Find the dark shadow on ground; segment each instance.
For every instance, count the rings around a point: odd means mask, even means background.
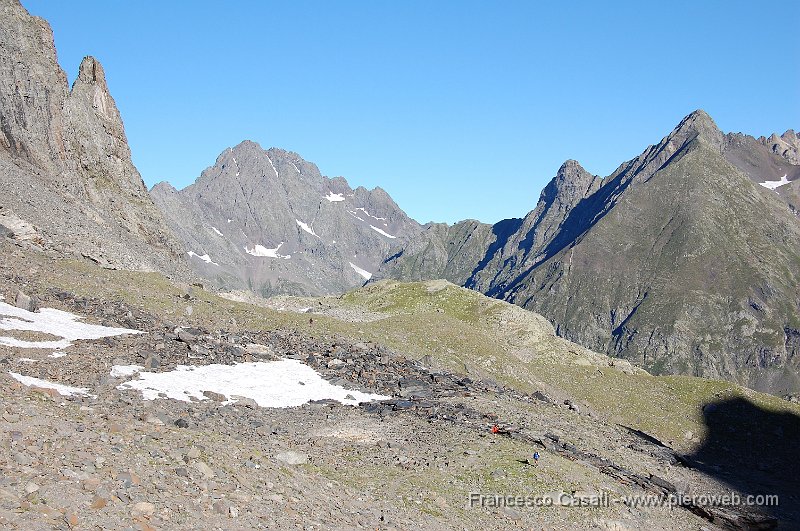
[[[737,397],[707,404],[702,411],[708,431],[703,443],[689,459],[694,468],[728,485],[734,490],[746,495],[778,495],[779,506],[759,506],[761,511],[778,519],[780,529],[800,529],[800,416],[791,412],[767,410],[742,397]]]

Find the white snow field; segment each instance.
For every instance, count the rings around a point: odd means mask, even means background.
[[[0,336],[0,345],[22,348],[36,348],[59,349],[47,357],[56,358],[66,355],[60,350],[71,346],[73,341],[84,339],[96,339],[127,334],[138,334],[142,332],[136,330],[95,325],[79,322],[80,316],[52,308],[43,308],[38,312],[31,312],[0,301],[0,330],[14,330],[40,332],[63,338],[55,341],[23,341],[9,336]],[[77,388],[8,371],[11,376],[24,385],[52,389],[65,396],[79,395],[97,398],[89,392],[88,388]],[[19,358],[23,360],[35,361],[28,358]]]
[[[342,193],[334,194],[335,193],[329,191],[328,195],[324,197],[330,202],[338,202],[345,201],[344,195]]]
[[[71,346],[72,342],[81,339],[96,339],[127,334],[138,334],[143,332],[131,329],[108,327],[79,322],[80,316],[52,308],[43,308],[38,312],[31,312],[0,301],[0,330],[14,330],[40,332],[63,338],[59,340],[37,341],[25,341],[10,337],[0,335],[0,345],[23,348],[34,348],[63,349]]]
[[[227,403],[233,403],[240,398],[250,398],[262,407],[282,408],[299,406],[311,400],[332,399],[347,405],[356,405],[361,402],[386,399],[390,397],[350,390],[332,384],[324,379],[311,367],[297,360],[287,360],[252,362],[229,365],[214,364],[202,366],[190,366],[180,365],[173,371],[157,373],[139,371],[139,378],[119,385],[119,389],[140,390],[145,401],[164,397],[182,401],[204,400],[203,390],[225,395]]]

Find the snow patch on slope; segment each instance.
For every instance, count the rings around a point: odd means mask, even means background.
[[[378,217],[371,214],[363,208],[359,207],[360,208],[356,208],[356,210],[360,210],[367,216],[377,220],[385,221],[387,219],[384,217]]]
[[[56,383],[28,376],[23,375],[9,371],[9,373],[14,379],[27,386],[32,386],[49,389],[53,389],[63,396],[87,396],[92,398],[96,398],[96,395],[89,394],[89,388],[79,388]]]
[[[345,201],[344,195],[342,193],[334,194],[335,193],[329,191],[328,195],[324,197],[330,202],[338,202]]]
[[[216,228],[217,227],[211,226],[211,227],[211,228],[217,235],[222,236],[224,235]],[[230,223],[230,220],[229,221]]]
[[[62,349],[71,346],[72,342],[81,339],[96,339],[127,334],[138,334],[143,332],[131,329],[108,327],[78,322],[81,317],[67,312],[50,308],[43,308],[38,312],[30,312],[0,301],[0,330],[13,330],[28,331],[44,333],[63,338],[56,341],[22,341],[12,337],[0,336],[0,345],[24,348],[37,348]]]
[[[372,277],[372,273],[369,272],[357,266],[351,262],[349,262],[349,264],[356,272],[357,273],[367,280],[368,280]]]
[[[347,212],[352,216],[360,221],[367,223],[366,222],[363,218],[360,217],[353,211],[348,210]]]
[[[110,372],[110,376],[113,378],[119,378],[131,376],[136,373],[144,369],[144,366],[134,365],[115,365]]]
[[[295,221],[300,228],[306,232],[314,236],[319,238],[319,236],[315,234],[313,230],[310,226],[305,223],[301,221],[296,219]]]
[[[237,169],[236,174],[237,178],[240,175],[238,162],[233,154],[232,148],[229,148],[230,154],[231,152],[231,157]]]
[[[762,186],[771,190],[775,190],[779,187],[791,183],[787,178],[788,174],[785,174],[780,180],[776,181],[766,181],[759,183]]]
[[[191,251],[190,250],[187,254],[191,257],[196,257],[205,262],[209,264],[210,264],[218,266],[220,265],[215,262],[213,262],[208,254],[200,255]]]
[[[371,228],[382,235],[389,238],[394,239],[396,238],[396,236],[389,234],[381,229],[372,225],[370,225]]]
[[[280,255],[278,251],[284,242],[281,242],[276,248],[272,249],[267,248],[261,245],[256,244],[252,249],[248,249],[245,245],[245,252],[251,255],[258,257],[279,258],[286,259],[290,259],[292,255]]]
[[[262,407],[282,408],[299,406],[311,400],[332,399],[351,406],[366,401],[388,399],[386,396],[355,391],[331,384],[312,368],[298,360],[285,360],[267,362],[251,362],[232,365],[214,364],[196,367],[180,365],[173,371],[157,373],[139,372],[139,379],[120,384],[118,389],[132,389],[141,391],[144,400],[151,400],[165,396],[172,399],[188,402],[191,397],[200,400],[206,400],[203,391],[210,391],[224,395],[228,404],[240,398],[250,398]]]
[[[54,341],[31,341],[19,340],[15,338],[2,336],[0,339],[0,345],[26,349],[40,348],[45,349],[63,349],[69,347],[72,343],[65,339]]]
[[[272,168],[275,173],[276,177],[279,177],[279,175],[276,168],[275,167],[273,162],[269,156],[268,154],[267,156],[268,160]]]

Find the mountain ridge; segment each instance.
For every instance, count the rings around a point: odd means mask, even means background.
[[[684,373],[726,378],[782,395],[799,391],[796,337],[800,316],[798,289],[800,224],[790,201],[768,187],[779,172],[788,176],[786,188],[796,186],[798,168],[790,164],[791,152],[777,154],[761,142],[740,134],[723,134],[708,114],[700,110],[687,115],[669,134],[603,179],[588,173],[575,161],[566,161],[541,193],[537,206],[519,222],[508,220],[488,227],[459,224],[424,231],[404,249],[396,248],[373,279],[422,280],[439,277],[541,313],[553,322],[560,335],[592,349],[627,358],[656,373]],[[460,262],[454,253],[437,255],[436,250],[461,248],[453,235],[474,245],[464,254],[474,257]],[[703,263],[703,255],[717,262]]]

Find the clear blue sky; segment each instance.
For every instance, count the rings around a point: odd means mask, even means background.
[[[83,55],[94,55],[103,63],[111,90],[122,113],[135,162],[149,187],[163,179],[180,188],[192,182],[224,149],[246,139],[294,151],[318,165],[325,176],[345,176],[352,186],[382,186],[414,219],[452,222],[471,217],[487,222],[523,215],[533,208],[541,190],[565,159],[577,159],[592,173],[605,175],[668,133],[682,117],[698,107],[708,111],[723,131],[740,131],[758,136],[800,127],[800,61],[797,54],[800,2],[704,1],[641,2],[429,1],[190,1],[22,0],[27,9],[51,22],[62,66],[72,81]]]

